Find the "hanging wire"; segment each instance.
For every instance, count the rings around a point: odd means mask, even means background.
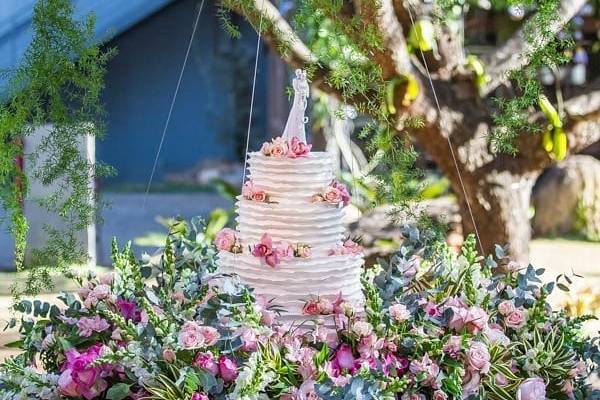
[[[155,173],[166,135],[167,130],[171,120],[172,114],[181,84],[183,76],[189,57],[194,38],[196,33],[202,11],[204,7],[205,0],[202,0],[200,4],[188,45],[184,60],[182,65],[177,83],[171,102],[167,117],[156,154],[150,176],[146,188],[143,199],[142,209],[145,210],[147,198]]]
[[[463,180],[459,165],[455,155],[454,149],[449,134],[446,137],[455,168],[459,179],[460,184],[474,229],[482,256],[484,255],[484,251],[478,229],[474,216],[467,191],[465,186]],[[430,86],[431,87],[435,102],[438,112],[438,116],[441,116],[441,109],[435,88],[427,62],[423,52],[419,47],[419,50],[427,75]],[[408,6],[407,8],[411,22],[412,28],[414,30],[416,29],[412,11],[411,12],[412,5],[411,1],[407,0]]]
[[[247,129],[246,146],[245,144],[244,163],[243,171],[242,188],[244,184],[246,176],[246,171],[248,160],[249,145],[250,139],[252,120],[254,103],[257,74],[259,58],[260,46],[262,35],[262,30],[263,14],[261,11],[259,22],[257,39],[253,78],[249,115]],[[262,2],[264,5],[264,0]]]

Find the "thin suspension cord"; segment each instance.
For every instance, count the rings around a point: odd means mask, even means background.
[[[484,251],[483,247],[477,226],[472,210],[468,194],[466,190],[457,160],[455,154],[449,134],[446,137],[453,161],[459,180],[467,206],[468,210],[475,232],[481,253],[483,256]],[[419,47],[419,50],[427,75],[434,98],[438,112],[438,115],[441,116],[441,109],[435,88],[432,79],[430,71],[423,51]],[[413,15],[411,10],[412,6],[411,1],[407,0],[409,16],[411,21],[412,28],[416,30]]]
[[[172,114],[181,84],[184,72],[187,64],[195,34],[196,33],[202,11],[204,7],[205,0],[202,0],[195,20],[185,56],[174,93],[171,102],[167,118],[163,130],[153,165],[144,196],[142,209],[145,209],[147,197],[155,174],[158,162],[165,138],[167,130],[171,120]]]
[[[251,129],[253,112],[255,93],[260,48],[261,39],[262,35],[262,30],[263,14],[261,11],[259,22],[256,48],[254,69],[251,96],[251,100],[248,120],[246,141],[244,157],[243,177],[242,182],[242,187],[245,182],[248,157],[249,145]]]

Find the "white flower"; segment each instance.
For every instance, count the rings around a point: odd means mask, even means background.
[[[372,333],[373,329],[372,325],[369,323],[365,321],[356,321],[352,327],[352,332],[354,333],[360,337],[365,337]]]

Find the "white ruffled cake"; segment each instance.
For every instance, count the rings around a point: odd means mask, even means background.
[[[264,296],[287,311],[279,320],[299,322],[310,318],[303,310],[307,300],[325,299],[332,303],[341,295],[344,301],[362,308],[363,298],[360,281],[363,260],[362,249],[356,243],[345,239],[345,230],[342,223],[343,207],[350,200],[345,186],[335,181],[332,157],[326,152],[310,152],[310,145],[305,144],[304,123],[304,111],[308,89],[304,75],[298,71],[294,84],[296,95],[284,135],[264,145],[260,152],[250,152],[248,162],[248,179],[236,204],[237,218],[237,229],[219,233],[216,244],[220,248],[218,263],[221,272],[237,274],[242,282],[255,289],[255,294]]]
[[[250,153],[249,164],[250,177],[255,187],[268,194],[268,202],[255,201],[243,196],[238,197],[237,208],[237,235],[242,252],[220,251],[218,263],[223,273],[236,273],[243,282],[254,288],[256,294],[263,295],[288,311],[282,318],[296,320],[309,318],[301,312],[307,300],[316,297],[325,297],[333,301],[340,293],[345,301],[358,305],[362,303],[360,277],[363,260],[362,254],[355,254],[344,250],[344,228],[342,224],[343,208],[326,201],[315,201],[313,197],[328,187],[334,178],[332,160],[328,153],[314,152],[303,158],[272,157],[257,153]],[[310,255],[306,257],[293,256],[282,260],[274,267],[269,266],[265,261],[251,253],[251,249],[259,242],[265,233],[271,236],[274,243],[281,242],[295,247],[299,244],[310,247]]]

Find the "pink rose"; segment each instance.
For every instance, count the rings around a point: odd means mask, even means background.
[[[211,346],[215,344],[220,337],[218,330],[212,327],[206,326],[200,326],[199,331],[201,335],[206,346]]]
[[[180,346],[185,349],[191,349],[214,345],[220,336],[220,335],[216,329],[211,327],[198,325],[195,321],[188,321],[183,324],[178,340]]]
[[[242,327],[239,332],[239,336],[242,343],[242,350],[247,351],[251,351],[256,350],[258,342],[256,333],[251,328],[247,327]]]
[[[506,316],[512,313],[516,309],[515,306],[513,302],[508,300],[505,300],[498,304],[498,310],[501,315]]]
[[[470,307],[465,320],[465,324],[468,331],[473,334],[476,334],[481,331],[485,328],[488,322],[489,317],[487,313],[482,309],[474,306]]]
[[[173,363],[176,359],[176,353],[170,348],[165,348],[163,351],[162,356],[164,360],[168,363]]]
[[[354,367],[355,359],[351,346],[345,343],[340,346],[336,352],[335,357],[335,364],[341,369],[350,369]]]
[[[474,341],[470,346],[466,353],[468,365],[472,370],[476,371],[481,374],[485,374],[489,372],[490,366],[490,355],[486,345],[480,342]]]
[[[237,365],[234,359],[221,355],[218,361],[218,366],[220,375],[224,382],[228,383],[234,381],[237,377],[238,373],[237,372]]]
[[[461,306],[454,306],[455,305],[449,307],[451,308],[453,313],[449,323],[449,327],[457,331],[460,331],[465,328],[469,333],[476,334],[486,327],[489,317],[485,311],[480,308],[475,306],[468,308]],[[450,302],[446,302],[447,305]]]
[[[192,395],[191,400],[209,400],[209,397],[205,394],[198,392],[197,392]]]
[[[511,328],[517,330],[521,328],[525,325],[526,322],[524,314],[522,310],[520,309],[516,309],[505,318],[505,322],[506,326]]]
[[[234,246],[236,242],[236,232],[229,228],[224,228],[218,232],[215,238],[214,242],[218,249],[222,251],[231,251]]]
[[[203,369],[209,372],[213,375],[216,375],[219,371],[219,366],[215,361],[211,353],[198,353],[195,358],[193,364],[199,368]]]
[[[447,394],[444,392],[440,390],[436,390],[433,395],[433,400],[447,400],[448,398]]]
[[[389,307],[389,312],[391,317],[395,320],[399,322],[401,322],[405,321],[409,319],[411,315],[409,311],[405,305],[403,304],[396,304]]]
[[[286,155],[288,151],[288,146],[286,142],[280,137],[273,139],[270,149],[270,155],[276,157],[282,157]]]
[[[320,309],[319,300],[317,299],[309,299],[305,304],[301,312],[305,315],[319,315],[320,313]]]
[[[291,158],[302,157],[307,156],[310,152],[312,145],[301,142],[297,137],[293,137],[290,142],[288,151],[287,156]]]
[[[260,202],[266,202],[267,200],[267,195],[265,191],[260,190],[252,193],[251,198],[253,201]]]
[[[334,187],[328,187],[325,192],[324,195],[324,199],[328,202],[334,204],[338,204],[342,202],[342,195],[340,191],[336,188]]]
[[[99,316],[88,318],[90,317],[82,317],[77,323],[78,330],[78,334],[84,337],[89,337],[95,332],[101,332],[108,329],[110,326],[108,322]]]
[[[540,378],[536,377],[537,378],[530,378],[521,383],[517,391],[517,400],[546,400],[546,386],[544,380]]]

